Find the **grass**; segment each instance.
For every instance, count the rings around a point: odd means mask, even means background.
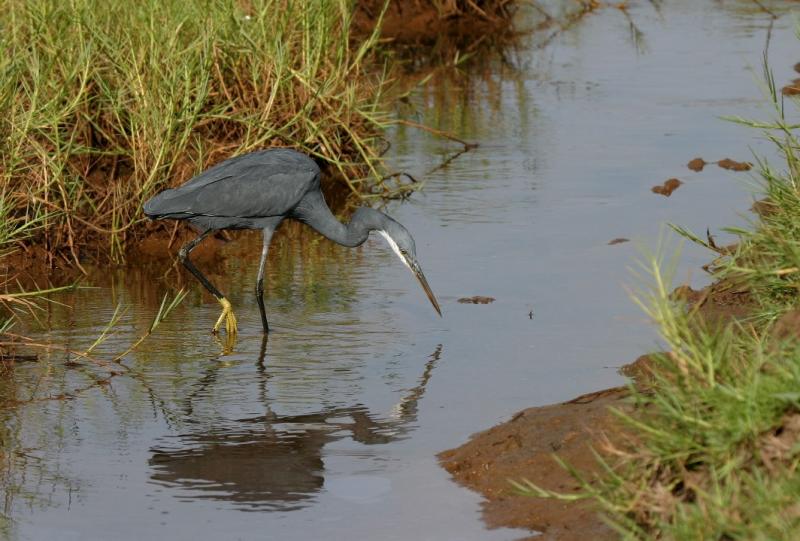
[[[382,130],[388,120],[382,104],[386,73],[377,68],[373,56],[377,32],[353,43],[349,32],[353,11],[352,0],[297,1],[293,0],[153,0],[113,3],[92,0],[0,0],[0,109],[0,254],[21,243],[41,243],[49,250],[67,250],[77,264],[84,246],[100,240],[113,260],[122,260],[125,242],[136,232],[143,202],[157,190],[182,182],[220,159],[270,145],[293,146],[328,163],[349,191],[363,195],[383,190],[377,170]]]
[[[756,540],[800,538],[800,310],[797,306],[800,283],[800,159],[796,134],[800,125],[790,123],[770,73],[766,80],[776,117],[768,123],[731,119],[762,130],[779,150],[784,164],[778,169],[762,160],[759,170],[770,211],[762,214],[752,230],[735,230],[739,242],[733,250],[719,250],[713,268],[721,283],[733,283],[752,300],[752,311],[747,319],[721,324],[703,317],[701,309],[689,308],[671,295],[670,277],[662,260],[654,257],[645,266],[652,288],[638,300],[660,329],[668,353],[653,356],[653,381],[646,386],[631,387],[632,408],[616,412],[628,429],[626,438],[606,445],[601,477],[584,481],[584,497],[592,497],[624,539],[677,539]],[[514,484],[522,493],[542,497],[574,496],[549,493],[529,482]]]
[[[723,327],[707,324],[701,315],[670,299],[669,282],[661,272],[662,263],[654,259],[650,268],[655,286],[643,303],[649,316],[659,325],[668,354],[653,355],[653,382],[645,389],[632,388],[633,411],[629,413],[618,413],[628,428],[629,439],[616,443],[609,450],[621,463],[610,460],[606,478],[590,491],[626,539],[795,539],[800,529],[800,478],[797,474],[800,456],[800,342],[774,330],[783,325],[769,322],[780,311],[771,303],[761,306],[748,323],[731,323]]]

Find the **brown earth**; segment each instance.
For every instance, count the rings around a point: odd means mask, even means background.
[[[492,297],[485,296],[481,296],[475,295],[477,296],[459,298],[457,302],[464,304],[489,304],[495,301],[496,299]]]
[[[615,532],[604,523],[590,500],[568,501],[528,497],[516,493],[508,480],[528,479],[542,488],[568,494],[580,491],[579,483],[554,459],[554,454],[582,472],[598,473],[598,465],[592,452],[593,448],[602,453],[603,438],[613,441],[620,429],[608,406],[624,409],[630,408],[623,400],[628,391],[621,387],[584,395],[565,403],[522,410],[507,422],[475,435],[463,446],[438,454],[442,465],[460,483],[483,494],[486,499],[482,505],[484,519],[489,527],[508,527],[528,529],[543,534],[532,539],[574,541],[617,539]]]
[[[509,480],[529,480],[541,488],[569,495],[581,491],[577,480],[554,459],[556,455],[577,470],[586,479],[591,479],[602,470],[593,452],[609,458],[606,450],[622,442],[623,433],[621,424],[609,408],[632,412],[633,405],[624,400],[629,391],[623,386],[584,395],[564,403],[522,410],[506,422],[474,435],[460,447],[438,454],[442,466],[461,484],[482,494],[485,499],[482,505],[483,517],[489,528],[510,527],[531,530],[532,536],[525,539],[571,541],[618,539],[618,535],[606,524],[591,500],[566,500],[526,496],[516,493]],[[748,293],[727,282],[719,282],[699,291],[683,285],[673,292],[673,298],[681,298],[709,324],[722,324],[745,317],[752,312],[754,302]],[[631,378],[640,389],[653,383],[654,364],[649,356],[644,355],[621,369],[621,373]],[[784,323],[777,325],[777,332],[793,332],[800,337],[800,310]]]
[[[651,189],[652,192],[658,194],[668,197],[681,185],[684,183],[676,178],[670,178],[660,185],[653,186]]]
[[[752,168],[752,164],[748,162],[741,162],[733,160],[729,158],[725,158],[716,162],[718,166],[722,168],[727,170],[738,171],[748,171]]]
[[[384,14],[381,38],[398,45],[410,46],[417,45],[433,45],[445,37],[466,44],[476,38],[483,39],[488,33],[509,28],[515,2],[507,0],[391,0],[388,5]],[[358,0],[357,7],[353,25],[356,35],[369,34],[373,29],[384,6],[384,0]]]
[[[698,157],[693,159],[688,162],[687,167],[691,170],[695,172],[699,172],[703,170],[705,166],[709,162],[705,162],[702,158]]]

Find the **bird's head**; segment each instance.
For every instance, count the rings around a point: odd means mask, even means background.
[[[377,230],[386,240],[389,246],[392,250],[400,259],[405,266],[409,268],[418,280],[435,309],[440,316],[442,315],[439,305],[421,269],[417,260],[414,240],[408,231],[400,224],[394,220],[388,219],[382,224],[382,228]]]

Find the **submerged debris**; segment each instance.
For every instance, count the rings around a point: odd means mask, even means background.
[[[794,79],[791,83],[785,86],[781,89],[781,93],[786,96],[794,96],[800,94],[800,78]]]
[[[701,172],[706,165],[715,163],[720,167],[727,170],[740,171],[747,171],[752,168],[752,164],[748,162],[740,162],[727,158],[714,162],[706,162],[703,158],[697,157],[688,162],[687,167],[694,172]],[[798,87],[798,92],[800,92],[800,87]]]
[[[676,178],[670,178],[661,185],[656,185],[650,190],[654,193],[662,195],[669,197],[683,182]]]
[[[459,298],[457,302],[464,304],[489,304],[495,301],[495,298],[486,296],[474,296],[470,297]]]
[[[629,239],[620,237],[621,238],[615,238],[611,240],[606,244],[610,245],[614,245],[629,242]]]
[[[739,162],[726,158],[724,159],[719,161],[716,164],[720,167],[727,170],[740,171],[747,171],[752,168],[752,164],[747,162]]]
[[[695,172],[699,172],[703,170],[705,166],[708,162],[699,157],[697,157],[688,162],[687,167],[691,170]]]

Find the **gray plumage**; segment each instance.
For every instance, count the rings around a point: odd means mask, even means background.
[[[223,229],[261,229],[265,233],[256,291],[264,332],[269,331],[263,302],[263,277],[269,243],[273,232],[284,219],[291,218],[304,222],[334,242],[349,247],[359,246],[368,238],[370,231],[380,231],[403,262],[414,272],[437,311],[442,314],[417,262],[413,238],[403,226],[383,213],[366,207],[358,208],[346,226],[337,220],[325,202],[320,185],[320,169],[310,157],[290,149],[267,149],[228,159],[214,166],[177,188],[165,190],[146,202],[143,209],[148,217],[155,220],[163,219],[186,220],[202,233],[183,247],[179,256],[184,265],[223,304],[223,313],[214,328],[215,333],[224,319],[229,334],[236,333],[236,323],[229,302],[199,271],[188,258],[191,251],[211,232]]]
[[[145,203],[143,212],[152,219],[170,219],[187,220],[201,230],[212,229],[260,229],[269,224],[277,217],[283,218],[298,205],[306,193],[320,190],[320,169],[312,159],[298,152],[287,149],[271,149],[254,152],[226,160],[196,176],[178,188],[165,190]]]

